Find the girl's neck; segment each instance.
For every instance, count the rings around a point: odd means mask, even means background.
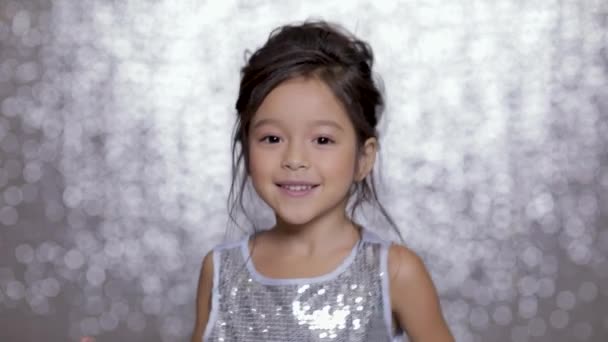
[[[344,212],[340,215],[335,215],[328,217],[324,217],[304,225],[291,225],[283,221],[277,216],[277,223],[270,232],[272,234],[274,242],[278,243],[285,248],[291,249],[294,253],[302,255],[312,255],[321,253],[340,248],[345,248],[350,249],[355,242],[360,239],[361,233],[361,228],[355,223],[347,217]]]

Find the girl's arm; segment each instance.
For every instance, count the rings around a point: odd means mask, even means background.
[[[201,342],[202,340],[204,331],[207,323],[211,305],[211,296],[213,284],[213,276],[214,272],[213,267],[213,259],[212,252],[209,252],[205,257],[203,261],[200,273],[197,293],[196,310],[196,318],[195,325],[191,341],[194,342]]]
[[[392,245],[389,250],[388,266],[390,278],[390,290],[393,315],[401,329],[406,331],[411,342],[455,342],[442,314],[437,293],[429,274],[421,259],[413,252],[405,247],[397,245]]]

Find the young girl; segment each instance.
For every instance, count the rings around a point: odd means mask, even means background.
[[[274,211],[276,223],[270,230],[258,230],[241,241],[223,244],[215,248],[204,258],[198,288],[196,322],[192,341],[390,341],[401,337],[418,342],[447,342],[453,340],[441,312],[435,288],[420,258],[407,248],[385,241],[352,220],[356,208],[366,201],[371,201],[385,215],[376,195],[372,173],[378,146],[377,125],[384,101],[373,79],[372,69],[373,57],[370,47],[338,26],[322,22],[307,22],[302,24],[285,26],[273,31],[265,45],[252,55],[243,69],[236,109],[238,116],[233,144],[234,159],[231,198],[238,200],[243,209],[242,192],[249,181],[258,195]],[[235,181],[242,165],[244,174],[239,191],[235,196]],[[352,206],[349,216],[347,209],[350,202]]]

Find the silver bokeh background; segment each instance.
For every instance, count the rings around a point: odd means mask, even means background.
[[[297,1],[204,1],[0,0],[0,341],[75,341],[88,334],[100,341],[187,340],[192,328],[196,280],[202,255],[223,239],[227,219],[225,201],[229,185],[229,143],[243,51],[261,46],[271,29],[283,23],[315,17],[339,22],[373,44],[377,71],[384,79],[388,106],[381,130],[382,199],[402,229],[407,244],[425,259],[441,296],[443,310],[458,341],[607,341],[608,337],[608,4],[604,1],[569,0],[539,1]],[[361,219],[383,235],[387,231],[370,216]]]

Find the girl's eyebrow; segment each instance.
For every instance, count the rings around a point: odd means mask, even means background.
[[[275,119],[268,118],[264,119],[261,119],[253,122],[255,123],[252,125],[252,129],[255,129],[261,126],[268,125],[279,125],[279,121]]]
[[[319,119],[321,120],[316,120],[312,122],[311,122],[310,126],[328,126],[333,127],[339,130],[344,131],[343,127],[335,121],[329,120]],[[280,121],[275,119],[269,118],[264,118],[266,119],[262,119],[255,121],[252,127],[254,129],[264,125],[279,125],[280,127]]]
[[[344,131],[343,127],[341,125],[334,121],[330,120],[316,120],[312,122],[311,126],[328,126],[333,127],[339,130]]]

